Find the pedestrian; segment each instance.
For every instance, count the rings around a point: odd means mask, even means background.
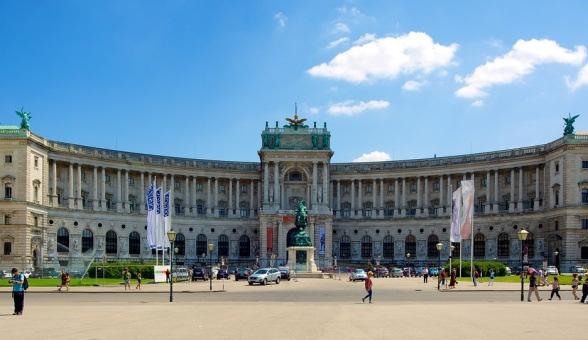
[[[549,281],[547,279],[547,275],[548,275],[546,271],[544,271],[540,270],[540,272],[541,282],[542,286],[546,286],[549,287],[550,285]]]
[[[137,279],[137,283],[136,288],[137,290],[141,290],[142,286],[141,287],[142,277],[140,270],[136,275]]]
[[[128,268],[124,268],[123,273],[123,278],[125,290],[126,291],[128,287],[129,291],[131,289],[130,284],[130,280],[131,276],[129,271]]]
[[[25,276],[19,272],[17,268],[12,268],[11,272],[12,276],[11,280],[9,282],[12,286],[12,295],[14,303],[14,311],[13,315],[22,315],[24,307],[24,297],[25,289],[24,284],[25,280]]]
[[[573,275],[572,284],[572,293],[574,297],[574,300],[579,300],[577,293],[579,283],[578,274],[574,273]]]
[[[493,269],[490,269],[489,274],[489,279],[488,286],[489,286],[493,285],[495,277],[495,273]]]
[[[64,270],[62,269],[60,274],[61,284],[59,288],[58,289],[59,292],[62,292],[63,287],[66,287],[68,290],[67,277],[67,276]]]
[[[474,287],[478,287],[477,286],[478,273],[477,270],[474,270],[473,274],[472,272],[472,278]]]
[[[453,267],[450,278],[449,287],[451,289],[455,288],[456,282],[457,284],[456,277],[456,269],[454,268]]]
[[[586,278],[582,286],[582,297],[580,301],[580,303],[585,303],[585,301],[588,296],[588,278]]]
[[[424,283],[428,283],[428,278],[429,274],[428,267],[425,267],[422,272],[423,276],[423,281]]]
[[[165,272],[166,279],[166,283],[169,283],[170,277],[170,271],[168,267]]]
[[[367,294],[366,296],[362,298],[362,302],[365,302],[365,298],[369,298],[369,302],[371,305],[372,301],[372,289],[373,285],[372,278],[373,274],[370,270],[370,272],[368,272],[367,277],[365,281],[365,288],[367,292]]]
[[[535,295],[538,301],[542,301],[538,293],[537,280],[537,276],[536,278],[535,272],[532,272],[530,277],[529,280],[529,288],[527,301],[530,302],[531,302],[531,295],[534,290],[535,294]]]
[[[440,284],[441,286],[445,286],[446,278],[446,274],[445,269],[441,269],[439,273]]]
[[[557,276],[556,275],[553,279],[551,295],[549,299],[550,300],[552,300],[554,293],[561,301],[561,297],[559,293],[559,281]]]

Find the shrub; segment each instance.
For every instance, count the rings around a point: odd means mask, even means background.
[[[474,261],[473,264],[475,268],[482,271],[482,276],[488,277],[490,269],[494,270],[496,276],[504,276],[506,273],[506,266],[503,262],[487,260],[483,260],[481,261]],[[470,271],[470,261],[466,260],[461,260],[462,268],[462,276],[471,276]],[[452,261],[452,268],[455,268],[459,276],[459,260],[455,261]],[[443,267],[447,270],[449,270],[449,263],[446,263]]]
[[[131,278],[136,278],[137,273],[140,272],[142,277],[151,279],[154,278],[154,272],[152,264],[143,264],[124,262],[109,262],[104,264],[100,263],[93,263],[88,272],[88,276],[91,278],[95,278],[97,273],[99,279],[103,276],[102,271],[104,269],[104,278],[122,278],[122,273],[124,268],[128,268],[131,273]]]

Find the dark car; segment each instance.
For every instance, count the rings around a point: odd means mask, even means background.
[[[383,267],[378,267],[375,271],[375,273],[376,277],[381,278],[388,278],[389,276],[389,270],[385,267],[381,266]]]
[[[229,273],[227,269],[219,269],[217,273],[217,277],[216,278],[217,280],[224,279],[229,279]]]
[[[206,281],[208,278],[208,276],[205,269],[201,267],[197,267],[193,269],[192,277],[192,281],[196,281],[201,280]]]
[[[236,271],[235,276],[235,281],[240,281],[238,280],[243,279],[247,280],[250,275],[251,275],[253,271],[249,268],[240,268]]]
[[[290,281],[291,277],[289,267],[278,267],[279,272],[280,270],[281,278],[282,280],[286,280]]]

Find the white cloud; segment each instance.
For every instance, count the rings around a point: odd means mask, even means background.
[[[423,81],[411,80],[407,81],[403,84],[402,89],[406,91],[419,91],[423,86],[427,84],[427,82],[425,81]]]
[[[366,102],[362,101],[359,102],[349,101],[342,102],[331,105],[328,109],[328,114],[335,116],[352,116],[360,114],[368,110],[378,110],[388,108],[390,104],[388,101],[382,100],[371,100]]]
[[[278,23],[281,28],[285,27],[288,19],[284,13],[283,12],[279,12],[274,15],[274,18]]]
[[[310,107],[308,111],[309,111],[310,114],[318,114],[320,111],[321,110],[317,107]]]
[[[344,23],[340,22],[336,22],[333,29],[333,33],[349,33],[350,31],[349,26]]]
[[[586,48],[583,46],[576,46],[574,51],[559,46],[556,41],[545,39],[540,40],[534,39],[529,40],[518,40],[509,52],[477,67],[473,73],[463,78],[464,85],[455,92],[455,96],[466,98],[481,98],[487,95],[486,89],[495,85],[512,83],[526,75],[532,73],[537,65],[551,63],[578,65],[582,63],[586,56]]]
[[[354,40],[354,45],[362,45],[369,42],[376,40],[376,35],[372,33],[367,33],[363,35],[355,41]]]
[[[330,42],[327,46],[328,49],[331,49],[336,47],[340,45],[349,41],[349,38],[345,37],[343,37],[336,40]]]
[[[574,91],[583,86],[588,85],[588,64],[586,64],[579,72],[577,77],[576,80],[570,80],[568,76],[568,78],[566,78],[566,82],[569,87],[572,91]]]
[[[475,107],[482,107],[484,104],[483,100],[475,100],[471,105]]]
[[[343,15],[356,16],[354,17],[363,15],[362,14],[362,13],[358,8],[354,7],[348,8],[347,6],[343,6],[336,9],[341,14]]]
[[[393,79],[401,74],[428,73],[452,64],[458,45],[454,44],[446,46],[434,43],[431,37],[425,33],[419,32],[411,32],[401,36],[380,38],[365,44],[352,47],[334,57],[331,61],[314,66],[307,71],[311,76],[338,79],[356,83],[360,83],[377,79]]]
[[[371,152],[362,154],[361,156],[353,160],[353,162],[372,162],[387,161],[391,160],[391,158],[389,154],[385,152],[377,151],[373,151]]]

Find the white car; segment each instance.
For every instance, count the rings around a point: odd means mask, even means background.
[[[584,267],[577,265],[576,266],[572,266],[571,271],[573,273],[582,274],[586,273],[586,269]]]
[[[354,282],[359,280],[362,281],[363,281],[367,279],[367,275],[365,271],[362,269],[355,269],[352,273],[351,271],[350,280]]]
[[[185,281],[189,280],[189,275],[187,269],[188,268],[181,267],[176,269],[173,271],[172,276],[176,282],[179,281]]]
[[[262,285],[265,285],[270,282],[274,282],[278,285],[280,282],[281,274],[279,270],[275,268],[261,268],[256,271],[248,277],[248,284],[253,285],[254,283],[258,283]]]
[[[547,275],[559,275],[559,271],[558,271],[557,267],[553,266],[548,266],[546,271]]]

